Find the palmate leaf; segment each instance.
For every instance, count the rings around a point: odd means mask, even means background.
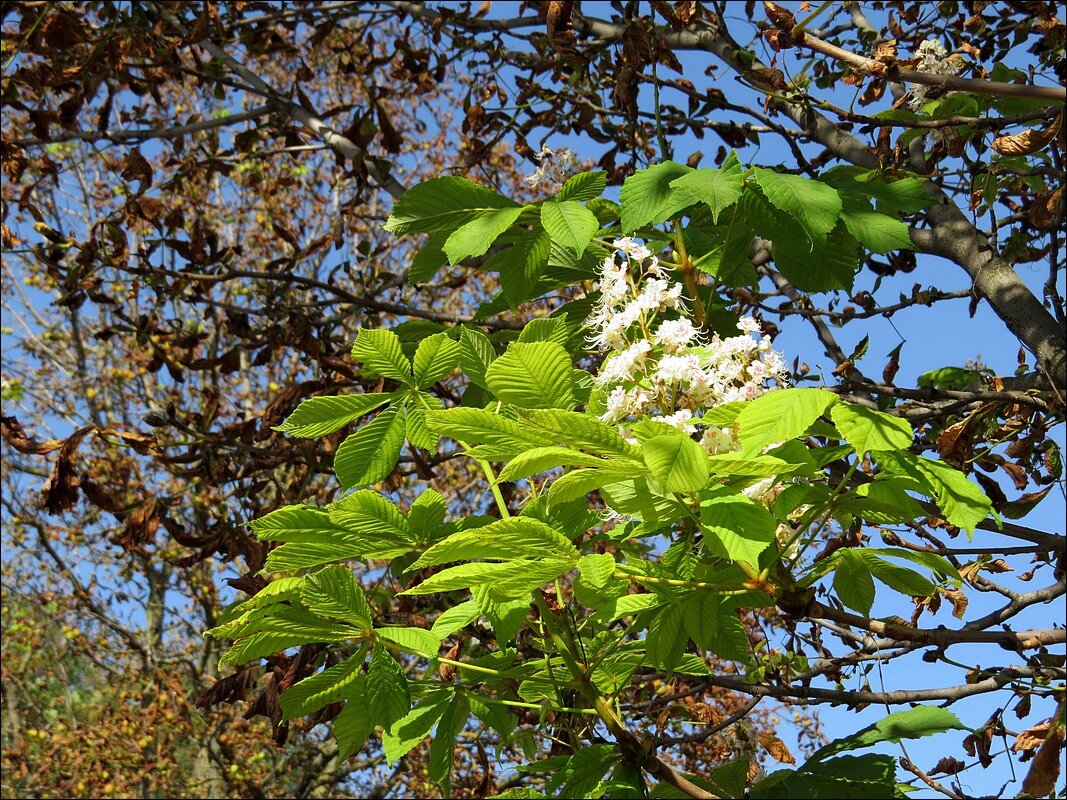
[[[410,709],[410,697],[407,679],[400,664],[382,646],[375,646],[367,672],[367,688],[366,695],[373,719],[387,729],[391,729],[394,723],[404,717]]]
[[[383,329],[361,329],[351,350],[352,357],[363,363],[363,372],[369,377],[382,376],[392,378],[408,385],[412,384],[412,372],[410,360],[404,354],[400,339],[394,331]]]
[[[516,222],[523,209],[519,207],[482,212],[452,232],[444,243],[442,250],[448,257],[450,264],[457,265],[466,258],[480,256],[486,253],[495,240]]]
[[[484,586],[495,597],[504,599],[528,596],[529,592],[569,571],[575,566],[577,559],[545,558],[541,559],[519,559],[502,563],[478,562],[463,564],[444,569],[416,586],[401,593],[407,595],[425,595]]]
[[[871,454],[885,470],[892,474],[912,478],[927,488],[926,493],[934,499],[948,521],[972,535],[978,523],[987,518],[992,511],[991,501],[979,487],[969,481],[963,473],[941,462],[931,460],[903,451],[876,451]]]
[[[412,707],[408,713],[383,734],[382,741],[386,759],[392,765],[409,752],[426,737],[445,711],[454,697],[454,689],[445,689],[429,694]]]
[[[345,496],[328,507],[328,512],[331,522],[352,531],[386,537],[399,541],[410,541],[408,525],[398,508],[378,493],[370,490],[358,490]]]
[[[769,169],[752,168],[756,182],[770,203],[796,221],[807,235],[810,242],[820,244],[825,240],[826,236],[836,225],[842,210],[842,200],[837,190],[827,184],[799,176],[780,173]]]
[[[701,502],[700,527],[705,531],[708,546],[717,554],[735,561],[744,561],[753,566],[758,566],[759,556],[773,541],[778,522],[764,507],[744,495],[723,492]]]
[[[338,759],[342,762],[361,749],[374,729],[377,720],[368,701],[367,677],[360,673],[353,682],[345,688],[346,705],[334,722],[333,732],[338,748]]]
[[[870,613],[875,597],[875,587],[870,567],[853,549],[846,549],[839,552],[835,565],[833,587],[839,599],[848,607],[866,616]]]
[[[465,443],[484,444],[513,449],[517,452],[533,447],[543,446],[546,442],[543,436],[514,421],[484,409],[455,407],[439,412],[427,412],[426,417],[427,428],[437,433]]]
[[[738,617],[732,602],[705,591],[698,591],[687,596],[676,605],[682,613],[685,628],[689,637],[704,651],[711,652],[725,660],[746,662],[750,660],[748,636]]]
[[[709,466],[707,457],[702,447],[687,436],[680,433],[656,436],[643,441],[643,453],[646,464],[668,492],[689,493],[697,491],[707,485],[709,478]]]
[[[692,172],[692,168],[671,161],[667,161],[636,172],[624,181],[620,194],[621,216],[621,226],[624,233],[630,233],[645,225],[665,222],[679,211],[695,202],[695,198],[688,190],[672,188],[672,181]]]
[[[688,640],[688,635],[685,629],[683,615],[678,607],[672,604],[658,611],[649,622],[646,640],[646,653],[650,664],[660,668],[666,673],[668,678],[672,675],[685,650]]]
[[[329,643],[340,642],[360,636],[360,630],[347,625],[327,622],[304,610],[287,605],[278,605],[259,610],[267,612],[240,630],[240,637],[222,659],[222,663],[239,664],[276,653],[289,648],[311,643]]]
[[[500,276],[501,295],[505,302],[498,311],[490,312],[495,314],[509,307],[513,308],[528,300],[539,296],[550,288],[543,279],[548,266],[551,249],[551,237],[544,229],[535,229],[508,234],[512,244],[496,253],[486,261],[483,269],[488,272],[498,272]],[[483,315],[480,308],[479,317],[492,314]]]
[[[428,180],[409,189],[396,203],[383,228],[399,236],[415,232],[451,232],[480,217],[504,209],[514,209],[518,204],[493,190],[487,188],[460,177],[447,176]]]
[[[916,249],[910,238],[909,227],[897,218],[870,210],[847,210],[842,213],[841,218],[849,232],[862,246],[875,253],[882,254],[901,249],[912,250]]]
[[[604,459],[565,447],[550,446],[531,449],[514,458],[499,474],[497,478],[498,482],[515,481],[551,469],[562,466],[576,466],[597,467],[606,463]]]
[[[395,393],[366,393],[324,397],[306,398],[281,425],[276,426],[272,429],[299,437],[310,438],[325,436],[358,419],[396,397]]]
[[[279,698],[284,720],[289,720],[313,713],[330,704],[342,699],[349,687],[363,679],[361,670],[364,662],[364,653],[362,652],[343,661],[343,662],[302,680],[283,692]]]
[[[570,447],[610,457],[619,457],[640,462],[640,449],[623,439],[616,428],[588,414],[557,409],[549,410],[522,409],[516,413],[522,428],[539,437],[538,443],[544,445],[549,441],[561,443]]]
[[[509,561],[518,557],[556,557],[578,561],[578,552],[569,539],[543,522],[525,517],[511,517],[477,528],[456,533],[432,546],[408,568],[412,571],[441,564],[477,559],[500,560]]]
[[[439,411],[444,408],[443,402],[436,396],[425,392],[420,392],[405,405],[405,436],[408,442],[413,446],[432,451],[436,449],[439,437],[426,426],[425,418],[426,412]]]
[[[671,188],[687,190],[696,199],[706,204],[710,208],[713,222],[717,220],[720,213],[735,203],[740,197],[744,182],[742,169],[736,158],[736,154],[732,153],[720,169],[702,168],[686,174],[671,181]]]
[[[583,205],[574,201],[553,202],[548,200],[541,206],[541,220],[545,229],[554,241],[574,251],[578,255],[582,254],[600,227],[597,217]]]
[[[293,505],[280,508],[249,523],[251,529],[260,540],[289,542],[294,541],[315,541],[326,535],[349,533],[346,529],[331,521],[327,511],[302,505]]]
[[[460,329],[460,361],[464,374],[475,384],[484,388],[488,388],[485,378],[485,373],[488,368],[496,359],[497,355],[489,338],[480,330],[465,326]]]
[[[571,358],[565,349],[557,344],[546,342],[514,342],[486,371],[486,381],[490,390],[498,399],[526,408],[558,408],[569,410],[575,405]]]
[[[819,762],[839,753],[866,748],[882,742],[895,743],[905,739],[915,739],[952,730],[967,730],[956,715],[946,709],[933,706],[918,706],[908,710],[891,713],[880,721],[851,735],[834,741],[817,751],[809,760],[805,766]]]
[[[371,610],[364,595],[362,588],[349,568],[339,565],[331,565],[307,577],[301,593],[301,600],[310,611],[320,616],[333,618],[363,630],[371,630]]]
[[[481,612],[475,600],[470,600],[447,609],[434,621],[431,631],[437,637],[443,639],[474,621],[480,616]]]
[[[431,658],[436,656],[440,648],[440,639],[430,631],[419,628],[387,626],[375,629],[376,636],[385,639],[424,657]]]
[[[406,420],[399,402],[384,410],[374,419],[346,438],[338,448],[334,458],[334,470],[343,488],[347,489],[355,486],[372,484],[382,480],[391,473],[397,461],[406,436]]]
[[[464,695],[456,692],[451,701],[444,710],[432,740],[429,753],[428,774],[431,780],[442,787],[445,798],[450,796],[451,774],[454,761],[455,740],[465,727],[470,714],[470,707]]]
[[[831,410],[830,416],[837,429],[858,454],[863,455],[872,450],[906,450],[911,444],[913,433],[911,426],[906,420],[886,414],[882,412],[852,403],[837,403]]]
[[[566,181],[556,196],[556,201],[588,201],[599,197],[606,187],[607,177],[605,171],[591,171],[580,173],[573,176]]]
[[[413,258],[406,277],[408,283],[417,285],[425,283],[431,279],[441,267],[445,266],[448,259],[442,249],[445,241],[448,237],[444,234],[438,234],[431,237]]]
[[[758,277],[748,255],[756,234],[756,230],[749,215],[744,212],[736,205],[720,213],[717,234],[721,242],[716,252],[700,261],[697,267],[704,272],[714,276],[723,283],[737,287],[756,284]]]
[[[420,389],[427,389],[443,377],[453,371],[459,359],[460,345],[443,333],[437,333],[422,340],[419,344],[414,357],[414,376],[415,386]]]
[[[738,434],[746,454],[755,454],[771,443],[793,439],[802,435],[830,406],[838,401],[838,396],[824,389],[808,388],[790,388],[770,392],[748,403],[738,416]]]

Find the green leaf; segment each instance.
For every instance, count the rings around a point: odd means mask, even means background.
[[[748,403],[738,416],[738,434],[746,453],[752,454],[757,453],[769,444],[793,439],[802,435],[830,406],[838,401],[837,395],[824,389],[812,388],[790,388],[770,392]]]
[[[991,501],[979,487],[969,481],[963,473],[941,462],[929,460],[907,452],[897,451],[878,451],[871,454],[884,469],[895,474],[911,477],[928,487],[930,496],[934,499],[949,522],[965,530],[972,535],[978,523],[987,518],[992,511]]]
[[[416,285],[428,282],[436,273],[439,269],[447,263],[447,257],[442,249],[448,236],[444,234],[438,234],[431,237],[413,258],[406,277],[406,283]]]
[[[410,540],[408,525],[398,508],[378,493],[368,490],[358,490],[347,495],[331,504],[328,511],[331,522],[348,530],[384,537],[397,541]]]
[[[578,412],[555,409],[551,410],[520,410],[517,414],[520,425],[533,436],[538,436],[541,444],[547,444],[548,440],[562,443],[571,447],[607,456],[627,458],[635,460],[639,459],[640,450],[622,438],[617,429],[591,415]]]
[[[375,722],[371,707],[367,701],[367,681],[365,676],[359,675],[358,679],[348,687],[345,694],[347,701],[345,707],[334,722],[333,733],[338,745],[338,759],[342,762],[361,749],[374,729]]]
[[[827,184],[799,176],[779,173],[769,169],[752,168],[756,182],[770,203],[793,218],[803,229],[811,242],[821,244],[829,232],[834,229],[842,210],[842,200],[837,190]]]
[[[521,557],[558,557],[578,561],[578,552],[569,539],[541,521],[523,517],[510,517],[482,527],[456,533],[429,548],[420,558],[409,567],[410,572],[429,566],[474,559],[503,560],[507,561]]]
[[[539,228],[528,231],[522,231],[508,235],[513,241],[512,245],[493,255],[485,264],[483,269],[488,272],[499,272],[501,290],[508,307],[515,307],[547,290],[543,285],[542,280],[549,262],[551,247],[551,238],[547,232]]]
[[[755,284],[758,278],[754,268],[748,256],[756,233],[751,220],[737,204],[720,214],[719,219],[718,237],[721,241],[717,252],[701,260],[697,265],[702,271],[714,276],[720,281],[728,285],[737,287]]]
[[[526,408],[559,408],[570,410],[575,404],[572,373],[573,367],[570,357],[564,348],[557,344],[546,342],[521,343],[513,342],[505,353],[486,370],[487,386],[499,399]]]
[[[599,197],[606,187],[607,174],[603,171],[590,171],[577,174],[567,180],[556,196],[556,201],[588,201]]]
[[[430,632],[442,640],[456,631],[461,629],[477,619],[480,615],[480,610],[475,600],[470,600],[447,609],[435,620]]]
[[[410,708],[410,698],[407,679],[400,664],[381,646],[375,646],[367,673],[367,698],[373,718],[387,730],[407,714]]]
[[[343,641],[360,636],[360,631],[349,626],[326,622],[301,609],[286,605],[276,605],[261,610],[263,614],[241,630],[239,639],[222,659],[222,663],[239,664],[276,653],[295,646],[312,643],[329,643]]]
[[[698,591],[687,596],[676,606],[681,610],[687,633],[699,647],[726,660],[746,662],[750,660],[748,637],[730,601],[705,591]]]
[[[259,540],[274,541],[313,541],[318,537],[332,533],[344,534],[345,530],[330,521],[329,514],[325,511],[305,506],[294,505],[282,507],[248,524]]]
[[[852,549],[839,550],[835,563],[833,586],[838,598],[847,606],[865,616],[869,615],[875,598],[875,586],[872,578],[870,566]]]
[[[442,248],[444,253],[448,256],[450,264],[457,265],[466,258],[480,256],[486,253],[495,240],[512,226],[523,210],[520,206],[482,213],[464,224],[449,235]]]
[[[658,611],[649,622],[646,643],[646,651],[650,664],[663,669],[669,678],[673,673],[686,647],[688,636],[683,625],[683,615],[675,605],[669,605]]]
[[[676,189],[683,189],[691,194],[698,200],[709,206],[712,216],[712,220],[716,221],[721,212],[737,202],[740,197],[743,186],[743,170],[735,158],[732,163],[727,162],[721,169],[701,168],[673,180],[670,185]]]
[[[930,597],[935,594],[936,588],[930,581],[914,571],[888,562],[865,550],[859,550],[859,554],[863,559],[869,570],[877,579],[891,588],[908,596],[917,596]]]
[[[547,200],[541,207],[541,222],[553,240],[573,250],[580,256],[600,228],[599,222],[593,213],[580,203],[573,201],[552,202]]]
[[[695,492],[707,485],[709,478],[709,463],[702,447],[680,431],[677,435],[665,435],[655,436],[643,442],[643,454],[647,465],[667,491],[681,493]]]
[[[473,383],[484,388],[488,388],[485,378],[485,373],[488,368],[497,358],[495,350],[490,340],[482,331],[465,326],[460,329],[460,362],[464,372]]]
[[[566,779],[559,796],[565,798],[599,798],[605,795],[601,787],[601,780],[607,771],[622,758],[618,745],[602,744],[594,744],[579,748],[568,762],[566,770]]]
[[[331,565],[307,577],[301,593],[301,599],[304,605],[315,614],[336,619],[354,626],[359,629],[371,630],[371,611],[360,585],[349,568],[339,565]]]
[[[548,502],[553,505],[565,503],[584,497],[591,492],[600,489],[605,486],[622,480],[628,472],[616,471],[601,469],[580,469],[568,473],[556,479],[551,486],[548,493]]]
[[[761,478],[779,475],[786,475],[801,468],[801,465],[792,464],[780,458],[767,455],[759,456],[746,456],[742,453],[725,453],[707,456],[707,460],[711,474],[717,476],[757,478]]]
[[[848,230],[862,246],[875,253],[883,254],[902,249],[912,250],[916,249],[911,239],[908,226],[896,218],[878,212],[866,210],[843,211],[841,218]]]
[[[486,586],[496,597],[505,598],[526,596],[532,590],[569,571],[575,566],[576,559],[547,558],[543,559],[519,559],[503,563],[477,562],[462,564],[442,570],[416,586],[404,591],[404,595],[424,595],[482,586]]]
[[[405,408],[405,435],[408,442],[413,446],[432,451],[436,449],[439,437],[426,426],[425,419],[426,412],[441,411],[444,407],[443,402],[436,396],[421,391],[417,396],[410,401]]]
[[[375,633],[381,638],[386,639],[427,658],[433,658],[437,656],[440,648],[440,639],[432,632],[420,628],[404,627],[384,627],[375,629]]]
[[[408,385],[412,383],[411,363],[404,354],[399,337],[393,331],[385,329],[360,329],[351,351],[352,356],[363,363],[363,372],[369,377],[383,376],[395,379]]]
[[[414,376],[416,388],[425,389],[431,386],[454,369],[460,353],[460,345],[452,340],[444,333],[439,333],[422,340],[419,344],[414,357]]]
[[[785,277],[798,288],[811,292],[820,292],[840,289],[852,291],[859,261],[859,245],[844,225],[838,225],[826,238],[824,243],[811,245],[800,240],[779,237],[774,240],[771,250],[776,264]]]
[[[644,225],[663,223],[676,213],[694,202],[693,196],[686,190],[673,189],[671,185],[674,180],[691,172],[692,168],[670,161],[667,161],[636,172],[624,181],[620,194],[621,216],[621,227],[624,233],[631,233]]]
[[[543,341],[552,342],[565,347],[572,334],[572,328],[565,315],[532,319],[524,327],[520,333],[517,342],[534,342]]]
[[[567,448],[555,446],[548,446],[529,450],[515,457],[498,475],[497,482],[514,481],[551,469],[562,466],[578,466],[597,467],[606,463],[604,459]]]
[[[836,428],[857,453],[861,456],[872,450],[904,450],[911,446],[913,432],[909,423],[904,419],[856,404],[839,402],[831,408],[830,416]]]
[[[883,742],[897,743],[905,739],[915,739],[951,730],[968,730],[951,711],[934,706],[919,706],[908,710],[891,713],[880,721],[851,735],[834,741],[817,751],[809,760],[805,766],[818,762],[838,753],[861,749]]]
[[[384,228],[398,236],[416,232],[444,232],[453,231],[473,220],[498,210],[516,208],[516,203],[494,191],[459,177],[446,176],[428,180],[408,190],[396,203]]]
[[[445,797],[451,796],[450,787],[451,775],[454,759],[455,740],[465,727],[471,709],[465,697],[457,693],[450,704],[445,709],[431,743],[428,765],[428,774],[431,780],[441,786]]]
[[[483,584],[471,588],[473,599],[479,610],[488,620],[499,646],[503,647],[512,641],[519,630],[525,623],[530,610],[529,590],[512,599],[494,597],[491,584]]]
[[[402,718],[383,734],[382,743],[386,759],[391,765],[409,752],[425,738],[447,709],[455,694],[453,690],[447,689],[430,693],[421,700]]]
[[[360,418],[392,399],[395,395],[388,393],[366,393],[305,399],[282,424],[272,429],[305,438],[323,437]]]
[[[348,489],[358,485],[370,485],[382,480],[391,473],[398,459],[405,437],[406,423],[399,404],[394,404],[382,412],[373,420],[346,438],[338,448],[334,458],[334,470],[343,488]]]
[[[547,443],[543,436],[516,422],[484,409],[458,407],[439,412],[430,412],[426,414],[426,423],[429,429],[439,434],[449,436],[458,441],[491,445],[502,448],[512,449],[517,453],[529,448],[542,446]]]
[[[735,561],[744,561],[753,566],[758,566],[759,555],[774,539],[777,521],[766,509],[746,496],[739,494],[723,494],[702,502],[700,520],[702,529],[711,536],[707,540],[713,552]]]
[[[313,713],[332,703],[342,699],[349,687],[363,679],[361,670],[364,662],[363,654],[361,653],[335,665],[300,681],[282,693],[279,698],[284,720],[289,720]]]

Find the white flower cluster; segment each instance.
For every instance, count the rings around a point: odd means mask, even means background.
[[[604,421],[619,423],[633,416],[646,415],[690,433],[698,433],[703,411],[729,401],[753,399],[768,391],[768,382],[785,383],[785,363],[768,339],[761,336],[759,322],[748,316],[738,322],[739,336],[706,339],[686,315],[682,284],[673,282],[650,249],[628,237],[613,242],[617,253],[607,257],[600,268],[600,298],[586,324],[592,329],[591,344],[608,353],[595,382],[606,394]],[[735,449],[736,441],[730,430],[707,425],[702,431],[701,444],[712,454]]]
[[[916,51],[917,63],[915,67],[916,71],[937,75],[956,75],[963,64],[957,57],[950,57],[942,43],[936,39],[927,39],[920,44]],[[908,84],[910,95],[908,102],[909,107],[914,111],[919,111],[927,101],[927,95],[930,87],[920,84]]]
[[[570,149],[565,147],[555,151],[543,145],[541,151],[534,156],[539,165],[535,172],[525,177],[527,183],[532,189],[543,185],[549,193],[554,193],[559,191],[570,172],[578,164],[578,159],[575,153]]]

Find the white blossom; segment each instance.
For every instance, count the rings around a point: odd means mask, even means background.
[[[667,353],[677,353],[685,349],[692,342],[698,338],[699,332],[688,318],[683,317],[675,320],[668,320],[660,324],[654,335],[654,341],[658,344],[662,345]]]

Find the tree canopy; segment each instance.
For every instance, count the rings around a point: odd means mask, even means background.
[[[1054,3],[404,2],[27,2],[2,8],[3,473],[3,792],[5,796],[782,797],[1053,795],[1061,793],[1065,708],[1063,394],[1067,387],[1063,258],[1065,26]]]

